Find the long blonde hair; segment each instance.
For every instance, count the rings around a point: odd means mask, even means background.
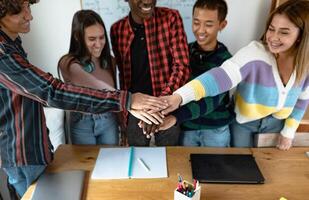
[[[285,15],[290,21],[298,27],[300,31],[299,36],[294,46],[292,47],[294,52],[296,53],[294,62],[296,67],[296,82],[299,83],[303,80],[309,75],[309,17],[309,0],[289,0],[278,7],[271,13],[267,21],[265,31],[263,35],[263,41],[266,45],[266,33],[269,27],[274,16],[277,14]]]

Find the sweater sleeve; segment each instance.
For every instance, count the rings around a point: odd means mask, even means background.
[[[260,42],[254,41],[247,46],[241,49],[231,58],[227,60],[219,67],[214,68],[202,74],[188,83],[174,92],[182,97],[182,105],[194,100],[197,101],[204,97],[211,96],[215,96],[222,93],[227,91],[235,87],[244,79],[250,74],[250,69],[246,72],[242,74],[241,69],[253,60],[258,59],[265,57],[266,52],[264,46]]]
[[[309,78],[307,78],[305,82],[305,88],[300,95],[294,107],[292,112],[289,117],[285,120],[285,123],[283,129],[281,130],[281,134],[285,137],[290,138],[294,138],[295,134],[296,131],[304,115],[308,105],[309,101]]]
[[[191,101],[195,100],[196,102],[202,98],[209,96],[215,96],[222,93],[227,91],[234,87],[241,81],[242,77],[241,78],[240,68],[238,64],[233,62],[233,58],[229,59],[223,63],[220,67],[214,68],[204,73],[177,90],[174,92],[182,97],[182,105],[186,104]]]
[[[177,123],[181,123],[189,120],[193,120],[198,118],[201,116],[206,115],[214,111],[222,102],[228,93],[224,93],[213,97],[207,97],[203,98],[200,100],[195,102],[195,101],[189,103],[181,107],[174,112],[172,114],[176,117],[177,121]]]

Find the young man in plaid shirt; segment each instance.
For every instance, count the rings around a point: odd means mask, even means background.
[[[43,106],[50,106],[63,109],[95,113],[100,113],[108,111],[121,111],[131,109],[141,110],[146,109],[155,109],[165,105],[156,98],[141,94],[133,94],[123,91],[117,91],[97,90],[78,87],[66,84],[54,78],[48,73],[44,72],[30,63],[24,50],[21,44],[21,39],[18,33],[28,33],[30,30],[30,22],[32,19],[30,4],[38,2],[36,0],[0,0],[0,109],[0,165],[8,175],[8,181],[16,190],[20,197],[23,195],[27,188],[44,170],[47,164],[52,161],[53,153],[53,148],[50,141],[43,111]]]
[[[170,94],[184,84],[187,80],[189,76],[189,65],[187,41],[181,17],[178,11],[166,8],[155,7],[157,0],[128,0],[131,12],[125,17],[114,24],[111,28],[111,39],[113,48],[120,74],[120,83],[121,89],[128,90],[132,92],[141,92],[155,96],[162,96]],[[149,145],[149,140],[138,126],[138,119],[129,114],[128,119],[128,125],[126,131],[129,145],[142,146]],[[156,145],[162,146],[169,145],[178,145],[179,127],[175,126],[171,129],[155,134]]]

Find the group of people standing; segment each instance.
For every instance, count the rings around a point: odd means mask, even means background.
[[[151,137],[155,137],[155,145],[160,146],[179,145],[190,146],[233,147],[249,147],[253,145],[254,134],[269,132],[279,133],[278,148],[287,151],[291,146],[294,135],[307,107],[309,96],[309,55],[309,0],[290,0],[276,8],[269,17],[262,39],[252,42],[232,56],[225,45],[217,40],[218,33],[224,29],[227,24],[226,18],[228,9],[225,0],[197,0],[193,6],[192,29],[196,40],[188,45],[181,17],[178,11],[168,8],[156,7],[156,0],[128,0],[130,14],[112,25],[110,33],[112,48],[110,48],[106,28],[100,16],[92,10],[83,10],[76,12],[73,18],[69,52],[60,59],[58,65],[59,73],[65,83],[34,66],[29,62],[21,44],[20,33],[29,33],[32,18],[30,6],[38,0],[0,0],[0,87],[1,91],[0,132],[0,164],[8,176],[8,182],[16,191],[18,195],[22,196],[31,183],[40,175],[52,160],[53,148],[48,137],[43,110],[43,106],[50,106],[70,111],[70,136],[73,144],[119,144],[119,126],[123,135],[122,139],[130,146],[148,146]],[[120,91],[116,86],[117,65],[119,73]],[[231,99],[229,93],[231,88],[237,88]]]

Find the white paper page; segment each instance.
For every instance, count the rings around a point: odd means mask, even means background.
[[[130,148],[101,148],[97,158],[96,162],[91,178],[94,179],[123,179],[128,178],[128,170],[129,158]]]
[[[166,156],[166,148],[164,147],[135,147],[134,150],[133,162],[132,171],[132,178],[163,178],[168,177],[167,171]],[[148,167],[149,167],[150,171],[148,171],[138,162],[137,158],[141,158]]]

